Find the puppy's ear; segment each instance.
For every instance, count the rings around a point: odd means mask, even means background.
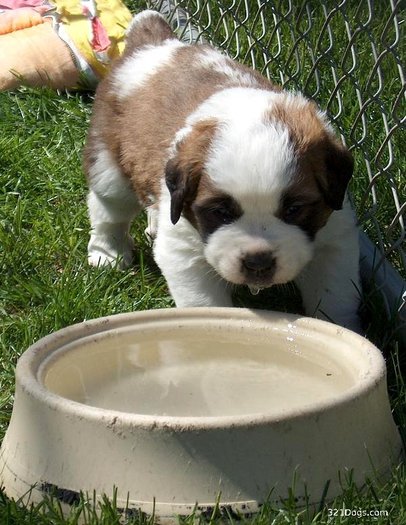
[[[172,224],[176,224],[180,217],[186,200],[191,198],[197,189],[199,177],[188,176],[188,173],[184,171],[179,160],[178,155],[168,161],[166,166],[165,173],[166,184],[169,190],[171,198],[171,207],[170,211]]]
[[[325,178],[321,185],[326,202],[333,210],[341,210],[347,187],[353,173],[354,163],[351,153],[340,143],[334,139],[328,139],[325,148],[325,163],[326,171]]]
[[[168,161],[166,166],[165,173],[166,183],[170,193],[171,199],[171,220],[173,224],[177,223],[185,206],[190,204],[195,199],[201,176],[203,172],[206,161],[209,148],[216,129],[217,122],[214,118],[196,123],[193,128],[181,142],[177,144],[176,152],[175,156]]]

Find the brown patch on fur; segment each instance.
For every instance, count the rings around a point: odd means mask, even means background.
[[[124,58],[128,56],[138,49],[148,45],[159,45],[168,39],[175,39],[177,38],[169,26],[159,14],[151,14],[134,23],[126,37],[126,44],[123,56]]]
[[[198,188],[195,198],[195,202],[200,205],[201,204],[208,200],[224,196],[224,193],[217,188],[214,184],[211,178],[204,172],[203,172]]]
[[[315,103],[311,101],[304,101],[296,100],[290,96],[286,95],[273,105],[266,115],[266,120],[270,122],[277,122],[284,124],[288,129],[290,138],[294,144],[295,148],[298,152],[305,152],[316,144],[323,140],[326,134],[326,129],[320,118],[317,114],[317,107]]]
[[[296,104],[294,100],[287,97],[270,109],[266,117],[269,122],[279,122],[286,126],[296,154],[298,169],[297,178],[294,185],[302,191],[313,191],[316,186],[321,193],[327,206],[332,210],[341,209],[347,186],[352,175],[353,167],[352,157],[348,150],[334,137],[320,117],[315,103],[311,101]]]

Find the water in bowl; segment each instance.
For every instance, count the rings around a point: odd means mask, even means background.
[[[83,342],[64,349],[42,371],[42,380],[48,390],[74,401],[97,407],[139,414],[160,416],[195,417],[233,416],[253,414],[270,414],[283,411],[293,411],[321,400],[332,399],[353,385],[354,379],[349,370],[327,353],[312,350],[311,346],[298,348],[293,337],[281,335],[268,342],[260,337],[232,337],[219,331],[199,336],[191,331],[183,330],[175,335],[173,331],[162,331],[151,335],[136,336],[130,332]]]

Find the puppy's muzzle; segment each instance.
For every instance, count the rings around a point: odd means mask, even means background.
[[[246,279],[247,284],[253,283],[251,284],[265,285],[270,284],[276,269],[276,260],[272,252],[267,251],[267,252],[248,253],[243,257],[241,262],[242,268],[242,272]]]

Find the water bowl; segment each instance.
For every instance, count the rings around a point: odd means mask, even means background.
[[[245,514],[256,512],[267,499],[279,505],[292,488],[299,504],[320,502],[328,485],[327,499],[341,493],[340,479],[351,471],[354,482],[362,486],[367,476],[385,476],[400,459],[402,445],[388,402],[385,363],[378,349],[367,340],[347,330],[322,321],[273,312],[232,308],[200,308],[196,309],[166,309],[118,315],[85,322],[65,328],[38,341],[24,353],[17,364],[15,401],[10,424],[0,452],[0,482],[10,497],[39,501],[50,492],[66,506],[77,503],[81,491],[97,497],[116,495],[118,506],[156,515],[162,521],[171,521],[175,516],[210,511],[216,503],[230,511]]]

